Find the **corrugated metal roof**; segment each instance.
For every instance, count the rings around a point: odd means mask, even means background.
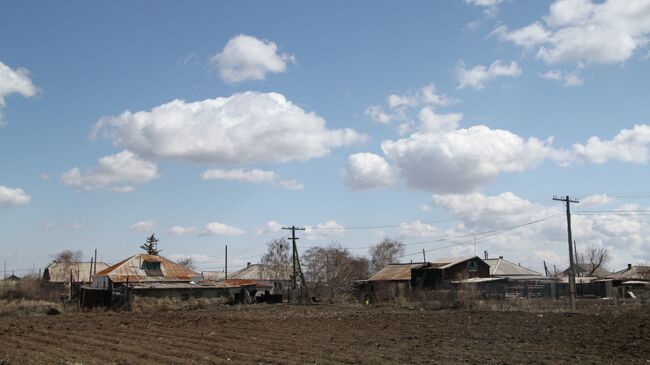
[[[144,282],[179,282],[202,281],[201,275],[181,265],[175,263],[161,256],[144,254],[140,254],[128,258],[120,262],[97,273],[96,277],[108,276],[113,283],[123,283],[127,281],[131,283]],[[142,264],[146,262],[155,263],[160,263],[160,270],[146,270]]]
[[[576,274],[589,274],[590,271],[592,271],[593,265],[588,263],[579,263],[575,264]],[[601,267],[597,267],[591,276],[601,278],[606,277],[611,275],[612,273]],[[564,275],[568,275],[570,267],[563,271]]]
[[[483,261],[487,263],[490,267],[490,276],[544,276],[540,273],[535,271],[521,266],[511,262],[502,258],[494,258],[492,259],[484,259]]]
[[[54,262],[45,268],[43,276],[48,282],[55,283],[67,283],[70,279],[71,274],[73,282],[89,282],[90,280],[91,262],[71,262],[67,263],[63,262]],[[102,262],[97,262],[97,273],[109,267],[108,265]]]
[[[390,264],[385,267],[370,277],[367,281],[406,281],[411,280],[411,269],[423,266],[426,264],[420,263],[415,264]]]
[[[618,280],[650,280],[650,266],[640,266],[636,265],[638,266],[633,266],[617,272],[607,276],[607,278],[610,278]]]
[[[437,259],[429,262],[431,264],[430,267],[435,268],[446,269],[456,265],[463,262],[476,258],[478,258],[478,256],[466,256],[468,257],[448,258]]]
[[[266,265],[260,264],[252,264],[240,270],[228,275],[229,280],[230,279],[263,280],[265,281],[284,280],[290,280],[290,268],[286,268],[283,270],[278,271],[273,269]]]
[[[492,282],[505,280],[505,278],[493,277],[473,277],[475,278],[470,278],[462,280],[454,281],[451,282],[453,283],[477,283]]]
[[[225,272],[221,271],[202,271],[201,274],[203,277],[204,281],[220,281],[225,279]]]

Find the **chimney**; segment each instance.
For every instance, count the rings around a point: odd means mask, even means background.
[[[251,265],[251,262],[247,262],[247,267],[248,269]]]
[[[484,254],[485,259],[488,259],[488,251],[486,250],[485,249]]]
[[[628,264],[628,270],[631,270],[632,268],[632,264]]]

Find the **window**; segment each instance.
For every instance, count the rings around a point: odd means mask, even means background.
[[[142,268],[145,272],[147,276],[163,276],[163,274],[161,270],[160,262],[152,261],[143,261],[142,266]]]
[[[469,272],[475,272],[478,270],[478,266],[476,261],[472,260],[467,262],[467,268]]]

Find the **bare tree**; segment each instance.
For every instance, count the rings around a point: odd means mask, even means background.
[[[158,255],[162,250],[157,249],[158,240],[153,233],[152,235],[147,238],[145,244],[141,245],[141,248],[147,252],[147,254],[152,255]]]
[[[290,244],[284,239],[275,239],[266,243],[267,245],[267,251],[261,258],[260,262],[267,267],[269,272],[266,274],[270,276],[270,279],[283,280],[288,279],[291,266],[291,251]]]
[[[191,257],[186,257],[176,261],[176,263],[186,268],[191,270],[195,270],[196,268],[193,261]]]
[[[59,252],[52,255],[53,261],[59,263],[67,263],[80,262],[83,258],[83,253],[79,250],[74,251],[70,250],[64,250]]]
[[[348,292],[352,289],[352,281],[367,278],[368,274],[369,263],[367,258],[353,255],[338,243],[333,243],[326,247],[313,247],[307,250],[302,258],[304,265],[306,279],[312,288],[312,292],[326,294],[328,302],[333,302],[337,297]]]
[[[587,248],[586,248],[578,253],[576,261],[578,263],[587,264],[587,269],[588,271],[584,273],[587,277],[592,277],[599,268],[603,268],[609,261],[609,254],[607,248],[603,247],[599,247],[595,245],[593,245]]]
[[[398,261],[398,257],[404,254],[404,250],[405,246],[402,242],[388,238],[385,238],[376,245],[370,248],[370,272],[374,274],[389,264]]]

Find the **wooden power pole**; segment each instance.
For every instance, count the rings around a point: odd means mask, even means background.
[[[576,310],[576,298],[575,275],[575,269],[573,243],[571,225],[571,220],[570,203],[579,203],[578,199],[571,199],[568,195],[564,197],[553,197],[553,200],[557,201],[561,201],[565,203],[566,207],[567,227],[568,238],[569,258],[570,263],[569,272],[569,287],[571,308],[572,312]]]
[[[301,279],[301,295],[300,302],[302,302],[302,291],[307,289],[306,282],[300,266],[299,256],[296,242],[299,238],[295,234],[296,230],[305,230],[305,228],[300,228],[293,226],[289,227],[282,227],[282,229],[287,230],[291,230],[292,234],[291,238],[292,242],[292,270],[293,274],[292,277],[291,292],[295,294],[297,287],[297,276],[300,275]],[[312,298],[309,298],[310,303]],[[295,298],[291,298],[292,300]],[[308,297],[308,291],[307,294]]]

